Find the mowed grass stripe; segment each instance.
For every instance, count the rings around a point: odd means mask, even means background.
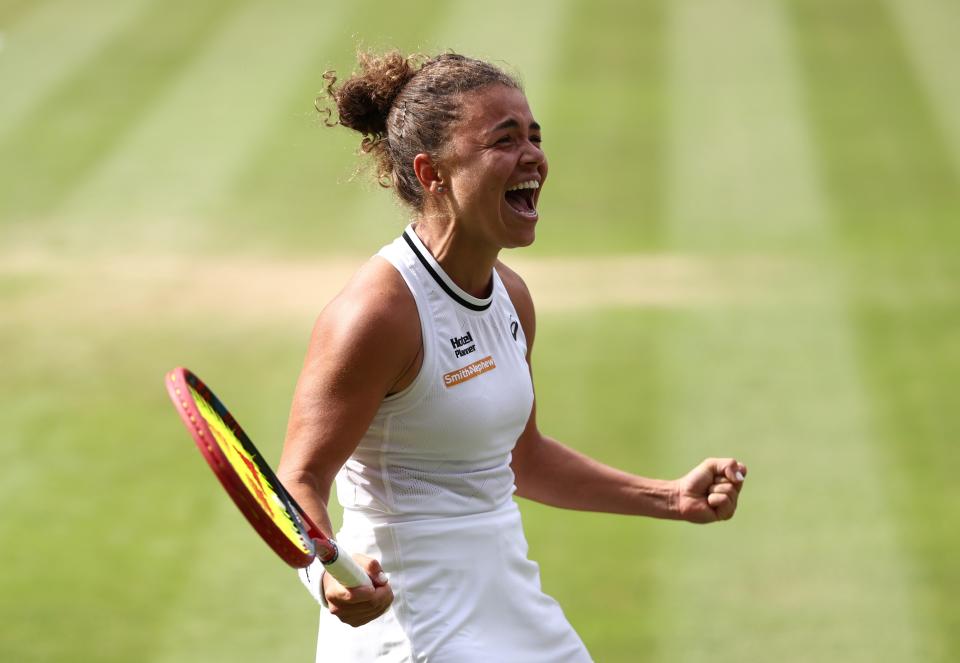
[[[4,92],[0,97],[0,140],[18,130],[27,113],[39,106],[55,87],[75,72],[111,38],[135,19],[147,4],[147,0],[134,0],[119,5],[111,0],[95,0],[81,4],[67,0],[55,0],[50,2],[16,4],[3,10],[0,26],[3,42],[0,52],[0,83]]]
[[[10,439],[25,441],[26,451],[4,467],[4,487],[11,477],[18,488],[16,504],[0,522],[0,539],[19,543],[5,550],[4,563],[9,572],[0,575],[0,613],[5,617],[0,639],[0,659],[14,661],[127,661],[141,659],[183,571],[185,561],[195,554],[188,541],[172,534],[202,522],[219,495],[186,492],[180,483],[192,468],[201,469],[186,443],[182,430],[163,399],[161,376],[177,356],[189,360],[191,350],[166,331],[158,333],[154,325],[113,328],[105,322],[97,334],[80,333],[68,326],[14,324],[3,332],[4,364],[11,382],[1,390],[10,408],[4,423]],[[238,347],[221,333],[217,336],[227,357]],[[61,543],[52,543],[50,526]]]
[[[949,228],[954,241],[960,240],[955,203],[959,177],[950,167],[949,141],[943,135],[885,4],[864,0],[854,0],[841,4],[805,0],[792,4],[803,61],[804,74],[811,89],[811,108],[815,114],[825,185],[831,197],[845,205],[837,220],[850,249],[896,259],[939,248]]]
[[[660,348],[663,315],[660,310],[623,308],[590,311],[585,314],[540,311],[533,364],[537,391],[539,427],[547,434],[610,465],[650,476],[663,476],[670,468],[659,445],[663,381]],[[635,663],[664,660],[657,648],[663,613],[653,601],[662,574],[669,572],[659,540],[664,523],[641,518],[559,510],[520,499],[531,558],[541,566],[544,591],[557,599],[596,661],[611,663]]]
[[[960,32],[960,4],[949,0],[887,0],[894,23],[918,78],[922,83],[933,114],[948,139],[955,171],[960,173],[960,78],[957,74],[956,64],[960,56],[960,48],[957,44],[957,36]]]
[[[433,51],[439,52],[450,49],[463,54],[492,62],[519,76],[536,117],[536,102],[544,103],[544,93],[550,84],[550,76],[558,62],[557,56],[564,46],[559,34],[565,30],[573,0],[535,0],[531,2],[517,3],[506,0],[492,0],[485,3],[455,3],[443,22],[432,34]],[[510,20],[504,21],[506,15]]]
[[[960,659],[960,612],[954,590],[960,580],[960,530],[952,526],[960,513],[953,465],[946,460],[955,456],[960,420],[956,376],[960,371],[960,355],[956,342],[960,321],[960,265],[956,258],[960,197],[955,164],[937,118],[947,111],[931,108],[916,70],[912,67],[893,16],[871,3],[855,2],[843,5],[844,14],[832,3],[810,1],[796,7],[795,15],[803,36],[803,65],[810,89],[823,171],[831,189],[836,217],[852,260],[851,278],[857,292],[856,311],[862,363],[878,412],[879,433],[896,472],[888,478],[889,490],[896,495],[905,543],[914,554],[917,584],[928,620],[921,660],[950,661]],[[844,17],[857,15],[861,29],[851,34],[839,29]],[[862,112],[838,112],[837,104]]]
[[[4,0],[0,5],[0,34],[18,21],[25,15],[29,14],[31,10],[36,8],[44,4],[41,0]],[[0,48],[1,53],[3,48]]]
[[[333,69],[342,82],[356,66],[357,48],[379,51],[396,48],[407,54],[425,49],[425,41],[445,15],[448,6],[417,0],[404,6],[409,16],[385,10],[378,1],[368,0],[353,4],[351,12],[337,17],[335,33],[316,48],[313,61],[278,103],[277,121],[269,133],[262,137],[253,156],[246,161],[243,171],[232,181],[229,192],[212,212],[207,222],[221,224],[231,231],[226,240],[241,250],[254,249],[307,255],[351,253],[365,257],[396,235],[401,227],[401,212],[391,203],[390,194],[379,189],[366,172],[352,178],[362,160],[357,157],[361,136],[342,127],[327,127],[313,104],[324,88],[323,72]],[[376,213],[362,214],[354,209],[372,198],[381,204]],[[318,309],[324,302],[316,301]]]
[[[125,139],[126,133],[165,91],[228,14],[242,5],[233,2],[187,3],[154,2],[150,4],[70,76],[34,105],[36,110],[18,124],[17,130],[0,142],[0,152],[4,157],[0,180],[0,218],[7,222],[30,224],[30,235],[36,234],[39,218],[55,208],[78,186],[85,181],[94,165]]]
[[[703,2],[683,3],[683,8],[675,6],[671,20],[673,31],[670,68],[669,177],[666,187],[670,203],[670,242],[687,250],[748,252],[794,251],[804,255],[824,245],[822,213],[810,207],[818,203],[818,184],[810,167],[812,156],[796,105],[801,104],[792,74],[779,19],[767,8],[749,11],[744,3],[726,1],[709,10]],[[736,39],[714,37],[713,21],[743,36]],[[809,201],[804,205],[794,205],[794,200]]]
[[[200,222],[230,190],[232,184],[276,121],[283,121],[281,103],[311,65],[317,49],[323,47],[340,22],[335,11],[312,2],[298,1],[282,10],[258,2],[242,6],[197,51],[191,64],[131,129],[129,135],[96,168],[82,188],[76,190],[56,213],[66,219],[90,220],[84,230],[110,234],[114,245],[126,238],[129,244],[171,245],[175,249],[203,242],[215,251],[221,231],[231,233],[229,224],[215,225]]]
[[[573,6],[560,39],[545,108],[534,112],[544,114],[544,147],[552,167],[540,204],[541,218],[534,254],[628,253],[658,248],[662,240],[662,218],[666,116],[665,101],[665,2],[622,3],[617,0],[578,0]]]
[[[729,454],[742,458],[751,468],[739,516],[731,523],[705,528],[679,526],[668,533],[673,567],[656,601],[668,616],[662,634],[663,660],[910,661],[918,649],[908,561],[898,546],[896,521],[884,492],[887,466],[877,452],[868,403],[860,379],[852,323],[837,287],[843,285],[829,261],[823,260],[814,298],[735,310],[705,311],[672,317],[665,341],[665,444],[676,460],[676,470],[706,455]],[[720,251],[745,243],[794,252],[797,241],[810,247],[829,244],[828,214],[811,156],[802,146],[809,142],[787,16],[780,5],[726,0],[673,5],[672,78],[676,108],[673,114],[670,223],[674,245]]]

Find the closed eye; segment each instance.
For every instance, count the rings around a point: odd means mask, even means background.
[[[505,145],[513,142],[513,138],[510,136],[503,136],[495,141],[494,145]],[[542,137],[538,135],[534,135],[529,138],[530,142],[538,145],[542,144]]]

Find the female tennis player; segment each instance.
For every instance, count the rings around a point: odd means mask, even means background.
[[[588,652],[556,602],[542,592],[537,565],[530,561],[514,494],[558,507],[708,523],[731,518],[747,468],[733,459],[707,459],[677,481],[648,479],[603,465],[542,434],[538,429],[530,363],[535,332],[534,306],[523,280],[497,258],[502,249],[531,245],[538,221],[537,206],[548,171],[539,126],[517,81],[491,64],[448,52],[429,59],[392,54],[360,54],[358,72],[340,84],[329,72],[327,91],[337,111],[338,124],[357,131],[379,177],[412,212],[412,221],[399,237],[366,263],[318,318],[295,394],[279,474],[289,491],[326,533],[333,535],[326,505],[333,480],[345,513],[338,539],[369,574],[374,587],[345,588],[317,565],[300,576],[323,605],[317,659],[342,662],[396,661],[566,663],[591,660]]]

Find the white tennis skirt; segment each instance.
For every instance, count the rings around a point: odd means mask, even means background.
[[[585,647],[565,617],[558,603],[542,592],[538,565],[527,558],[528,550],[517,505],[512,500],[494,512],[397,524],[373,524],[352,512],[346,513],[344,526],[337,537],[347,550],[380,559],[396,597],[388,613],[361,627],[353,629],[322,609],[316,661],[343,663],[578,663],[592,661]]]

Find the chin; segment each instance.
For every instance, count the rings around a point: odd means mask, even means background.
[[[535,240],[536,234],[535,229],[530,229],[529,233],[526,233],[521,242],[517,246],[517,248],[527,247],[533,244]]]
[[[510,233],[510,235],[507,239],[503,248],[508,249],[522,248],[527,247],[533,244],[535,240],[535,230],[531,228],[528,231],[520,233]]]
[[[504,237],[503,248],[509,249],[526,247],[532,245],[536,236],[536,226],[540,217],[538,216],[531,218],[521,218],[510,210],[501,217],[502,226],[505,232]]]

